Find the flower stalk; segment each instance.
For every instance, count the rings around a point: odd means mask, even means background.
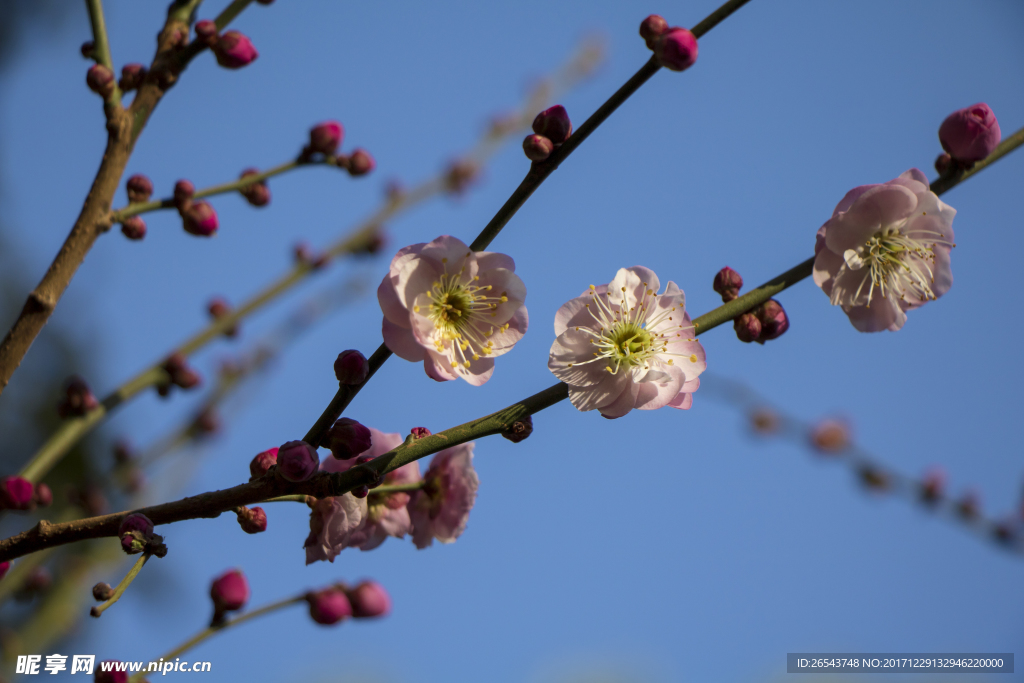
[[[90,612],[91,616],[98,618],[108,609],[119,600],[127,588],[134,580],[151,556],[150,552],[143,552],[133,566],[122,580],[115,588],[110,598],[99,605],[93,607]]]

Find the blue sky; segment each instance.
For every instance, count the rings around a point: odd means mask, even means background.
[[[254,605],[335,580],[374,576],[392,592],[395,610],[387,620],[320,629],[299,609],[222,635],[194,652],[234,680],[527,681],[620,680],[772,680],[784,678],[786,651],[1012,651],[1024,638],[1022,561],[902,501],[866,495],[843,468],[816,461],[798,447],[753,442],[736,410],[698,392],[690,412],[661,410],[608,421],[561,404],[535,417],[536,433],[519,446],[494,437],[476,444],[481,491],[466,534],[453,545],[423,550],[393,539],[374,552],[345,551],[333,565],[302,566],[307,519],[301,506],[270,507],[270,530],[254,538],[241,533],[230,515],[165,528],[170,554],[99,621],[85,620],[68,650],[128,660],[158,657],[208,619],[208,581],[228,567],[241,566],[251,579]],[[812,255],[815,232],[847,190],[919,167],[932,177],[939,123],[952,110],[985,100],[1008,135],[1024,124],[1024,46],[1018,38],[1024,7],[1010,0],[753,1],[701,40],[698,63],[686,73],[659,72],[549,179],[491,246],[514,257],[528,291],[531,330],[482,388],[430,381],[417,366],[393,358],[352,405],[349,415],[381,430],[442,429],[503,407],[554,382],[546,366],[555,310],[589,284],[609,281],[619,267],[642,264],[684,288],[692,315],[719,304],[710,284],[717,269],[729,264],[754,286]],[[114,230],[95,246],[53,317],[94,359],[91,386],[105,394],[205,323],[205,302],[216,293],[238,302],[284,271],[298,238],[325,245],[377,206],[387,178],[418,182],[474,143],[492,114],[514,107],[534,78],[564,61],[582,37],[596,32],[607,40],[608,59],[598,75],[560,100],[578,125],[650,56],[635,30],[647,13],[660,12],[673,24],[693,25],[718,5],[712,0],[686,2],[297,3],[250,7],[235,23],[259,47],[260,59],[237,73],[218,68],[209,54],[198,58],[155,112],[127,169],[151,176],[161,196],[182,176],[202,187],[231,179],[248,166],[269,167],[295,154],[313,122],[336,117],[346,126],[346,149],[362,145],[378,160],[375,175],[356,181],[325,169],[307,169],[272,181],[273,204],[257,211],[234,195],[215,199],[222,230],[212,241],[188,236],[173,213],[150,214],[147,240],[132,244]],[[859,334],[809,280],[781,295],[792,329],[764,347],[739,343],[727,326],[702,336],[711,371],[741,380],[802,418],[845,415],[863,446],[911,476],[942,463],[956,492],[977,485],[988,511],[1019,509],[1024,468],[1018,430],[1024,364],[1017,344],[1024,327],[1011,302],[1022,242],[1018,201],[1024,157],[1017,153],[942,197],[957,210],[952,291],[911,315],[901,333]],[[71,16],[57,35],[31,43],[4,78],[0,122],[3,218],[25,272],[39,278],[74,220],[103,149],[100,103],[86,88],[78,44],[89,36],[84,8]],[[372,351],[380,342],[380,310],[372,294],[353,301],[294,344],[194,467],[181,461],[165,476],[184,483],[180,496],[244,481],[252,454],[303,434],[336,389],[330,363],[342,348]],[[529,165],[513,142],[464,199],[440,199],[392,223],[390,250],[449,233],[470,242],[518,183]],[[375,288],[390,254],[368,264],[338,267],[246,323],[240,342],[218,343],[195,361],[204,372],[286,316],[308,294],[355,273]],[[163,4],[106,1],[115,63],[150,60]],[[186,415],[199,396],[180,394],[167,403],[147,394],[117,414],[104,429],[145,444]],[[210,17],[224,4],[208,0],[199,16]]]

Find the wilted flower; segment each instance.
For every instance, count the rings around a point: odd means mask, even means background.
[[[941,201],[929,188],[928,180],[921,171],[915,168],[884,184],[859,186],[850,191],[837,206],[832,217],[818,230],[815,248],[814,280],[829,297],[832,304],[841,306],[856,329],[863,332],[900,329],[906,320],[905,313],[941,296],[951,287],[950,250],[954,246],[952,224],[956,211]]]
[[[472,252],[462,241],[450,236],[442,236],[430,243],[407,246],[397,253],[378,290],[378,298],[384,314],[383,337],[388,348],[400,357],[413,362],[422,361],[428,375],[439,382],[461,378],[474,385],[483,385],[493,373],[494,357],[508,352],[522,337],[529,325],[525,304],[526,288],[514,271],[515,265],[510,257],[496,252]]]
[[[306,555],[306,564],[326,560],[332,562],[343,548],[355,545],[351,541],[353,532],[361,525],[367,514],[367,503],[365,498],[357,498],[350,493],[344,495],[319,499],[314,503],[310,517],[310,533],[304,544]],[[326,462],[343,463],[330,457]]]
[[[433,458],[424,476],[424,484],[421,489],[413,493],[408,508],[413,527],[412,534],[414,544],[420,549],[430,546],[435,538],[442,543],[453,543],[466,528],[470,512],[475,502],[479,479],[472,465],[474,444],[470,442],[440,451]]]
[[[561,380],[569,385],[569,400],[581,411],[598,410],[607,418],[621,417],[633,409],[654,409],[666,406],[687,410],[692,403],[692,394],[699,386],[699,376],[706,367],[704,348],[692,335],[693,327],[685,310],[685,295],[671,280],[662,295],[657,294],[660,284],[654,272],[641,266],[620,269],[611,283],[591,289],[560,307],[555,319],[556,339],[551,348],[548,367]]]

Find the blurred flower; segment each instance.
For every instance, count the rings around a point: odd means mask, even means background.
[[[757,434],[768,435],[776,433],[781,426],[779,416],[773,410],[766,408],[757,408],[750,415],[750,423],[752,428]]]
[[[259,56],[257,51],[248,37],[238,31],[230,30],[220,35],[212,49],[216,57],[218,64],[225,68],[236,69],[243,67],[253,62]]]
[[[310,131],[309,151],[326,155],[333,155],[340,145],[344,134],[344,128],[338,121],[328,121],[315,125]]]
[[[250,598],[250,589],[245,575],[239,569],[233,569],[226,572],[212,582],[210,592],[215,612],[214,622],[218,621],[223,617],[225,612],[241,610]]]
[[[493,374],[495,357],[510,351],[522,337],[528,326],[524,284],[516,274],[513,259],[497,252],[472,252],[462,241],[450,236],[442,236],[427,244],[414,244],[397,252],[378,290],[378,299],[384,314],[383,337],[389,349],[406,360],[423,363],[428,376],[438,381],[452,380],[460,377],[473,385],[483,385]]]
[[[950,251],[953,241],[952,222],[956,212],[929,190],[928,180],[919,169],[911,169],[894,180],[881,184],[860,186],[850,191],[837,206],[832,217],[818,230],[815,247],[814,280],[829,297],[832,304],[841,306],[856,329],[863,332],[901,329],[906,319],[905,313],[941,296],[951,287]]]
[[[307,594],[306,599],[308,603],[311,618],[319,625],[332,625],[352,616],[352,606],[347,596],[340,588],[333,586],[325,589]]]
[[[99,403],[86,382],[80,376],[70,376],[65,385],[65,396],[58,405],[58,413],[61,418],[80,417],[97,408]]]
[[[474,444],[470,442],[440,451],[433,457],[424,477],[423,487],[412,494],[408,509],[412,525],[412,538],[416,547],[421,549],[432,545],[434,539],[444,543],[452,543],[462,534],[466,527],[471,509],[474,505],[479,484],[479,479],[472,465]]]
[[[849,428],[845,424],[837,420],[828,419],[820,422],[812,429],[810,436],[811,445],[819,452],[825,454],[833,454],[841,452],[849,446],[850,440]]]
[[[34,488],[32,483],[20,476],[8,476],[0,480],[0,509],[19,510],[25,511],[33,507]]]
[[[373,618],[387,615],[391,609],[391,600],[385,589],[378,583],[374,581],[362,581],[355,588],[345,591],[352,608],[352,615],[356,618]]]
[[[685,311],[685,295],[671,280],[662,295],[657,294],[660,284],[654,272],[641,266],[620,269],[611,283],[597,287],[591,285],[588,291],[563,305],[555,316],[555,332],[557,337],[550,350],[548,367],[559,379],[568,384],[570,401],[581,411],[598,410],[606,418],[619,418],[635,408],[647,410],[667,406],[687,410],[692,403],[692,394],[699,386],[699,376],[706,367],[704,348],[691,336],[693,328]]]
[[[359,528],[367,514],[367,503],[365,498],[357,498],[349,492],[341,496],[329,497],[317,500],[313,505],[310,516],[310,533],[304,544],[307,565],[317,561],[333,561],[343,548],[352,546],[353,533]],[[324,462],[341,464],[345,462],[330,458]]]

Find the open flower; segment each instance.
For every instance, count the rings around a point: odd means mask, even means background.
[[[424,476],[424,487],[412,495],[408,508],[413,527],[412,539],[417,548],[421,549],[430,546],[435,538],[442,543],[453,543],[466,528],[470,512],[475,502],[479,479],[472,465],[474,444],[472,442],[455,446],[441,451],[434,456]]]
[[[384,314],[383,337],[388,348],[400,357],[413,362],[423,361],[426,373],[439,382],[461,377],[473,385],[483,385],[493,373],[494,357],[508,352],[522,337],[528,326],[524,284],[514,272],[514,261],[506,255],[490,252],[472,252],[462,241],[450,236],[441,236],[432,242],[405,247],[396,254],[378,290],[378,298]]]
[[[693,327],[685,310],[685,295],[672,281],[668,282],[664,293],[658,296],[659,280],[653,271],[641,266],[620,269],[611,283],[597,287],[591,285],[588,291],[564,304],[555,315],[556,339],[551,348],[548,367],[561,380],[569,385],[569,400],[581,411],[598,410],[606,418],[619,418],[635,408],[649,410],[667,406],[686,410],[692,405],[692,394],[699,386],[699,376],[706,368],[704,348],[692,335]]]
[[[317,501],[311,514],[311,532],[306,546],[307,564],[320,560],[332,561],[344,548],[357,547],[364,551],[376,548],[390,536],[401,538],[413,530],[407,506],[411,494],[402,492],[379,495],[371,493],[367,498],[357,498],[350,493]],[[364,457],[378,457],[403,443],[402,435],[395,433],[383,433],[370,427],[371,447],[360,455]],[[413,462],[388,473],[382,485],[389,486],[420,481],[419,462]],[[321,471],[344,472],[356,464],[357,460],[340,460],[329,456],[320,464]]]
[[[888,183],[862,186],[850,190],[836,208],[832,217],[817,231],[813,279],[829,297],[832,304],[841,306],[855,328],[863,332],[900,329],[906,320],[906,311],[917,308],[947,292],[951,285],[950,250],[954,246],[952,224],[956,211],[930,191],[928,180],[920,170],[913,168]]]

